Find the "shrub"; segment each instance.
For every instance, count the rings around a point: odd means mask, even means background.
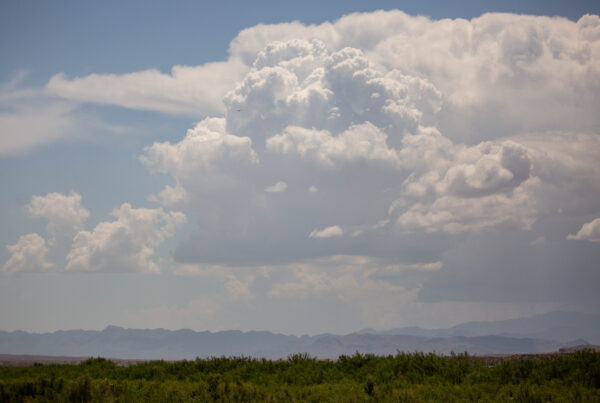
[[[75,380],[71,385],[69,396],[69,401],[74,402],[89,402],[92,397],[92,386],[90,378],[88,374],[86,373]]]

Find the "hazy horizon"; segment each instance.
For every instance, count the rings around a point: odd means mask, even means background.
[[[194,328],[187,327],[177,328],[154,327],[136,328],[112,324],[108,324],[99,328],[66,328],[39,332],[20,329],[14,329],[10,330],[4,329],[0,329],[0,331],[6,332],[23,331],[33,334],[50,333],[75,330],[78,331],[102,331],[112,327],[133,330],[167,330],[171,331],[186,330],[191,330],[195,332],[204,332],[239,331],[244,333],[249,332],[270,332],[276,334],[280,334],[298,336],[308,335],[313,336],[320,334],[325,334],[328,332],[306,333],[300,333],[272,332],[267,329],[256,328],[242,329],[237,329],[233,328],[214,331],[210,329]],[[493,324],[509,321],[550,316],[557,314],[567,314],[598,315],[595,313],[591,313],[568,311],[551,311],[529,316],[522,316],[505,318],[498,320],[478,320],[461,322],[445,327],[424,327],[412,325],[408,325],[400,327],[383,327],[379,328],[365,327],[359,329],[355,329],[345,334],[365,332],[373,331],[378,332],[382,332],[399,329],[416,328],[429,331],[442,330],[446,330],[463,325],[486,323]],[[340,333],[330,333],[333,334],[342,334]]]
[[[339,4],[316,2],[207,5],[189,1],[171,4],[59,1],[52,3],[6,1],[0,7],[0,187],[0,330],[42,333],[70,329],[103,329],[110,325],[136,329],[261,330],[285,334],[345,334],[367,328],[382,330],[414,326],[434,330],[472,321],[497,321],[560,311],[600,314],[600,113],[600,6],[595,2],[457,2],[345,2]]]

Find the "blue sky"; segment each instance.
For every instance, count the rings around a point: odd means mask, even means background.
[[[434,18],[474,18],[486,12],[508,12],[566,17],[574,21],[586,13],[599,13],[600,6],[594,1],[506,1],[500,2],[471,0],[451,2],[441,1],[374,1],[366,3],[362,1],[328,2],[311,1],[293,2],[261,1],[253,3],[227,1],[221,2],[180,1],[177,8],[165,2],[152,1],[110,2],[89,2],[61,1],[40,4],[32,1],[12,1],[3,3],[1,52],[12,57],[4,58],[0,72],[5,81],[17,70],[30,70],[36,82],[43,84],[49,75],[60,72],[76,75],[95,73],[124,73],[153,67],[166,72],[173,64],[194,65],[226,58],[229,42],[241,30],[259,23],[268,24],[298,20],[306,24],[316,24],[337,19],[346,13],[398,9],[413,15],[424,15]]]
[[[207,329],[263,329],[289,333],[346,332],[365,327],[388,328],[409,325],[439,327],[476,319],[500,319],[559,309],[597,312],[600,302],[597,295],[600,222],[597,153],[600,149],[597,107],[600,102],[600,8],[596,2],[347,2],[177,2],[177,8],[166,2],[10,2],[3,2],[0,19],[0,157],[0,316],[4,330],[48,331],[61,328],[152,327]]]

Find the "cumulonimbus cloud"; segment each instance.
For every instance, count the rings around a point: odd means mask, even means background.
[[[284,163],[292,170],[287,183],[304,179],[294,158],[314,166],[321,176],[336,176],[318,169],[335,167],[346,170],[372,165],[389,175],[396,175],[395,196],[377,219],[399,226],[403,230],[453,233],[479,231],[506,224],[529,230],[546,204],[539,198],[546,184],[540,178],[531,156],[538,158],[537,167],[542,166],[539,150],[544,146],[518,141],[523,129],[547,129],[536,117],[524,114],[527,108],[504,103],[496,94],[511,94],[517,105],[543,93],[534,103],[552,109],[557,96],[584,114],[590,111],[575,107],[579,102],[573,91],[598,72],[593,68],[598,42],[595,33],[598,18],[588,15],[576,23],[567,20],[490,14],[471,20],[434,21],[397,12],[349,15],[331,24],[307,27],[297,23],[255,27],[241,32],[231,45],[231,54],[250,68],[224,96],[226,111],[221,132],[252,140],[253,148],[261,162],[250,177],[245,170],[229,170],[217,180],[239,184],[260,178]],[[198,201],[207,199],[196,182],[185,180],[182,171],[186,168],[196,178],[207,169],[192,157],[180,159],[177,168],[162,169],[172,175],[176,182],[154,199],[165,204],[186,198],[189,204],[203,205]],[[240,203],[228,202],[235,209],[267,208],[249,187],[239,194]],[[379,188],[354,198],[344,198],[349,205],[365,198],[389,197],[390,189]],[[156,170],[159,160],[150,147],[144,157],[147,165]],[[449,113],[469,121],[460,134]],[[357,228],[355,216],[348,215],[339,222]],[[573,131],[582,122],[565,119],[563,126]],[[214,163],[231,164],[227,156],[215,154]],[[484,122],[476,120],[493,110],[500,113]],[[351,21],[367,28],[351,35]],[[541,85],[537,92],[523,87],[523,83]],[[236,197],[232,187],[222,195],[230,200]],[[509,135],[500,136],[496,133],[500,124]],[[571,89],[558,95],[555,85]],[[491,31],[503,38],[499,46]],[[389,58],[382,58],[383,52],[393,52]],[[585,75],[578,66],[589,66]],[[556,42],[541,34],[547,31]],[[339,186],[327,188],[343,193]],[[443,54],[443,64],[434,56]],[[171,147],[182,147],[187,139]],[[271,203],[270,211],[281,207]],[[253,199],[257,204],[240,202]],[[202,189],[212,188],[203,182]],[[565,71],[573,72],[567,79]]]
[[[507,14],[486,14],[475,19],[434,20],[397,11],[345,15],[337,21],[310,26],[299,23],[260,25],[243,30],[231,41],[229,60],[196,68],[174,68],[169,75],[150,70],[123,75],[93,75],[77,78],[56,75],[45,88],[48,92],[66,99],[195,116],[204,118],[178,141],[157,142],[145,149],[140,159],[150,171],[169,175],[173,182],[150,199],[167,207],[194,211],[200,240],[221,244],[207,246],[201,255],[180,249],[175,258],[191,263],[205,259],[214,262],[239,253],[240,260],[256,258],[250,251],[282,239],[295,250],[279,248],[292,259],[314,255],[340,254],[333,243],[308,239],[307,234],[357,234],[337,239],[335,244],[357,243],[365,255],[392,256],[398,243],[423,232],[424,240],[459,239],[470,234],[505,230],[534,231],[537,220],[561,210],[568,218],[597,216],[598,187],[596,162],[600,116],[595,109],[600,91],[600,18],[588,15],[576,20]],[[285,178],[286,193],[277,198],[264,191],[279,178]],[[444,245],[430,257],[421,261],[439,261]],[[151,259],[136,253],[147,269]],[[201,243],[192,237],[190,250]],[[143,251],[144,241],[131,250]],[[218,70],[233,73],[214,77]],[[321,230],[326,222],[339,224]]]
[[[318,25],[304,25],[299,22],[256,26],[243,30],[231,41],[228,61],[196,66],[175,66],[169,75],[150,70],[122,74],[96,74],[70,79],[62,75],[54,76],[46,86],[48,92],[68,99],[197,116],[224,112],[223,98],[253,66],[256,71],[246,77],[245,86],[263,81],[267,85],[277,85],[282,97],[289,85],[294,86],[294,78],[281,70],[295,69],[301,80],[313,74],[306,86],[292,98],[281,100],[298,103],[298,114],[320,112],[312,118],[330,115],[332,111],[305,108],[301,105],[326,105],[331,96],[340,96],[328,92],[326,87],[316,84],[320,73],[313,67],[329,54],[349,47],[359,51],[380,71],[396,71],[409,78],[408,85],[420,87],[413,100],[419,112],[431,115],[431,108],[441,108],[440,129],[455,136],[472,141],[483,134],[471,133],[489,123],[495,123],[485,138],[497,137],[507,130],[545,131],[550,130],[586,130],[597,127],[599,121],[593,108],[598,90],[600,21],[597,15],[585,15],[575,22],[563,18],[489,13],[470,20],[454,19],[433,20],[425,17],[416,17],[396,10],[353,14]],[[444,105],[430,102],[432,88],[444,94]],[[245,95],[241,86],[235,96],[227,98],[226,103],[237,104]],[[247,115],[257,112],[252,107],[264,99],[252,97]],[[375,76],[357,77],[355,82],[372,80]],[[383,74],[378,83],[394,78]],[[421,87],[424,82],[430,83],[431,89]],[[296,61],[291,62],[290,54],[297,55]]]

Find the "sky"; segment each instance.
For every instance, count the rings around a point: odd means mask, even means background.
[[[499,320],[558,310],[598,313],[600,308],[600,114],[600,4],[590,1],[462,1],[230,2],[4,1],[0,6],[0,278],[0,330],[54,331],[60,329],[102,329],[108,325],[136,328],[266,330],[288,334],[347,333],[364,328],[388,329],[405,326],[445,327],[471,320]]]

